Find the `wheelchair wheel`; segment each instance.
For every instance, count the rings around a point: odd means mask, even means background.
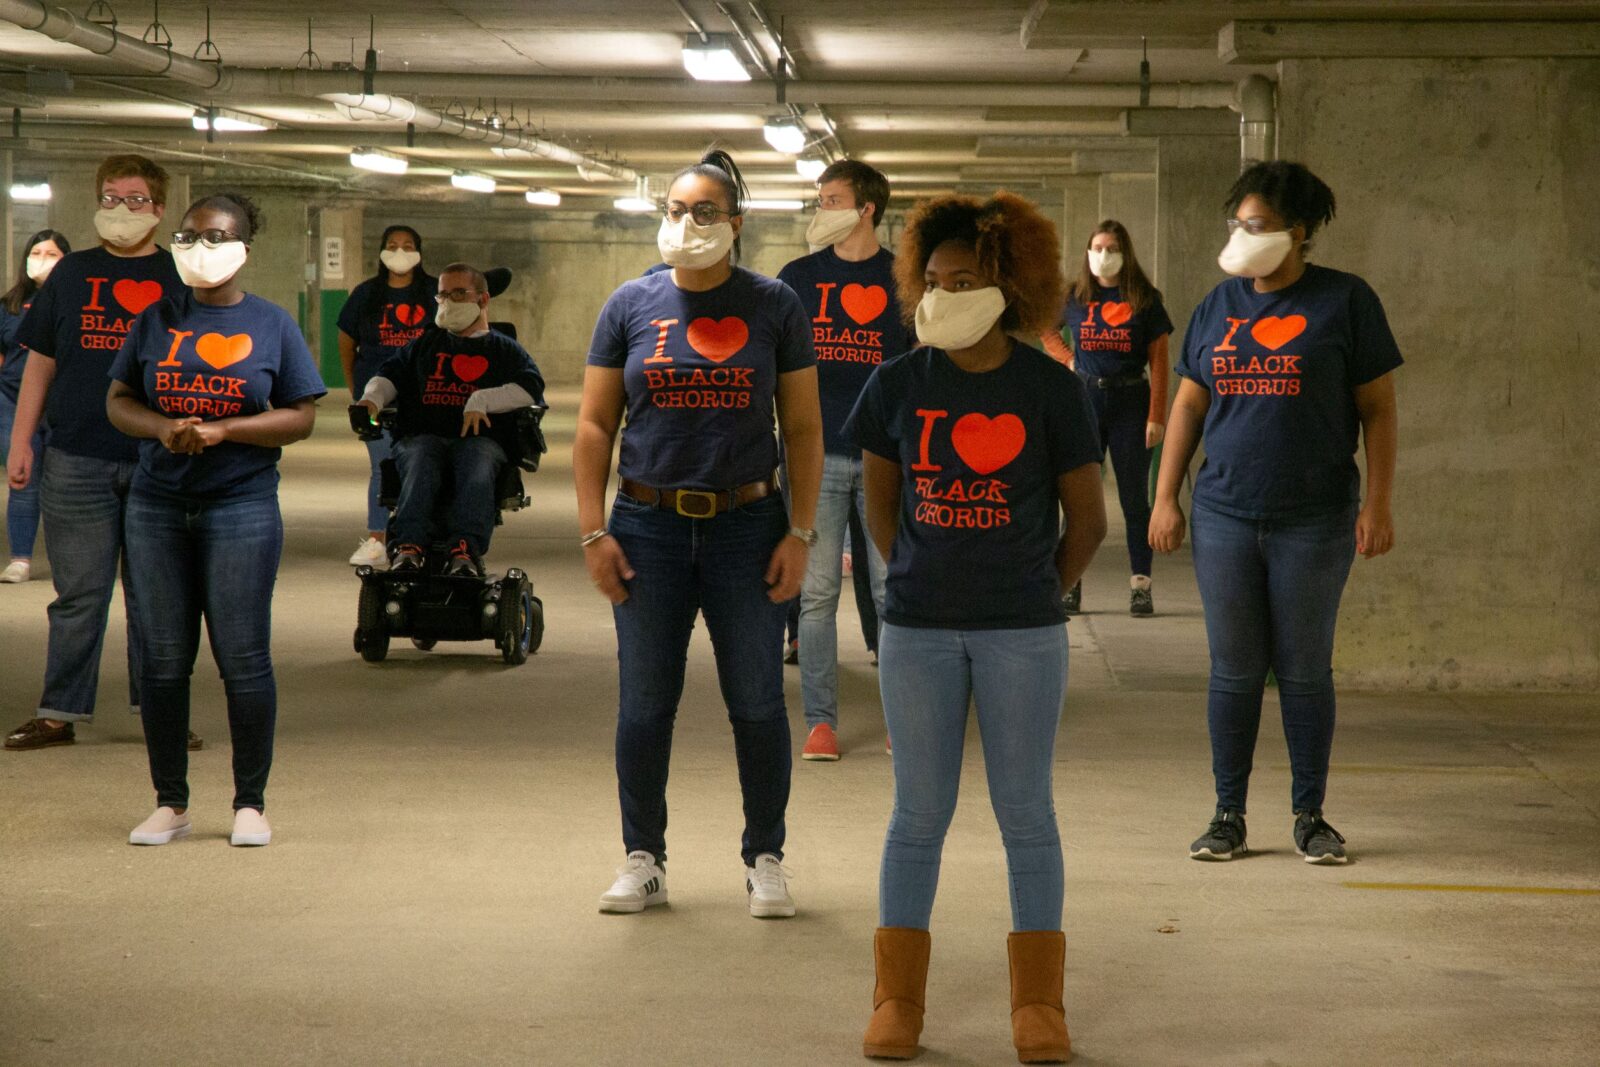
[[[437,639],[432,638],[414,637],[411,640],[414,647],[418,650],[426,652],[432,650],[437,644]]]
[[[531,599],[531,617],[532,621],[528,652],[532,653],[537,651],[542,643],[545,627],[545,622],[542,601],[535,595]]]
[[[389,644],[389,634],[384,621],[384,598],[382,588],[375,582],[363,582],[358,607],[358,623],[354,640],[355,649],[365,661],[374,663],[381,662],[386,658]]]
[[[531,584],[525,576],[518,573],[514,577],[508,573],[506,593],[511,595],[502,597],[503,606],[500,615],[502,629],[498,641],[505,663],[509,665],[519,665],[525,663],[529,654],[534,623],[534,614]]]

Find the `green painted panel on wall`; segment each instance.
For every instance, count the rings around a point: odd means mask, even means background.
[[[325,383],[331,388],[347,387],[339,355],[337,320],[350,292],[344,289],[322,289],[320,293],[320,332],[319,361],[321,373]]]

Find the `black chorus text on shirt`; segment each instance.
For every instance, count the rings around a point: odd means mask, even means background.
[[[1174,330],[1158,292],[1152,292],[1150,303],[1137,312],[1122,297],[1120,287],[1096,286],[1096,298],[1085,305],[1070,297],[1062,312],[1062,332],[1073,348],[1075,371],[1089,377],[1126,377],[1142,374],[1148,362],[1148,348],[1151,343]]]
[[[1401,366],[1402,358],[1377,295],[1360,277],[1310,263],[1295,284],[1269,293],[1256,292],[1251,279],[1233,278],[1221,283],[1204,298],[1191,318],[1176,372],[1207,389],[1211,397],[1203,428],[1205,459],[1194,486],[1195,504],[1244,518],[1264,519],[1327,514],[1340,511],[1359,499],[1359,474],[1354,457],[1361,427],[1354,390]]]
[[[237,304],[221,307],[202,304],[186,289],[141,313],[116,358],[109,377],[128,386],[142,403],[170,419],[196,417],[206,422],[253,415],[324,395],[327,391],[296,323],[281,307],[249,293]],[[132,486],[134,492],[183,501],[257,498],[275,495],[281,449],[225,440],[194,455],[172,453],[156,439],[139,440],[139,460]]]
[[[955,629],[1010,629],[1062,624],[1064,618],[1056,556],[1060,535],[1059,475],[1101,460],[1097,432],[1084,384],[1074,373],[1035,349],[1014,341],[1010,357],[998,368],[981,374],[961,370],[943,350],[923,346],[884,363],[871,377],[845,429],[861,449],[898,463],[902,474],[899,526],[888,564],[884,618],[896,626]]]
[[[794,290],[783,283],[736,266],[727,280],[711,290],[695,292],[678,288],[668,270],[625,282],[608,299],[597,322],[587,361],[590,366],[622,369],[627,418],[621,434],[619,474],[642,484],[661,489],[726,490],[770,477],[778,461],[773,408],[779,375],[815,366],[809,321]]]
[[[17,342],[55,361],[55,373],[48,395],[45,414],[49,429],[49,447],[70,454],[112,461],[134,461],[139,455],[138,444],[111,425],[104,409],[108,372],[140,313],[173,295],[189,293],[178,275],[171,254],[162,248],[144,256],[118,257],[100,247],[71,253],[60,261],[36,295],[17,332]]]

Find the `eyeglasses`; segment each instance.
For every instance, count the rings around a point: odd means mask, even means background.
[[[204,231],[184,230],[175,231],[172,235],[172,245],[179,248],[189,248],[194,246],[197,241],[204,244],[208,248],[215,249],[226,243],[244,240],[239,235],[220,229],[209,229]]]
[[[453,288],[455,289],[443,290],[436,294],[436,302],[442,304],[448,301],[458,303],[473,301],[484,291],[476,288]]]
[[[1272,224],[1260,217],[1252,217],[1245,220],[1234,218],[1229,218],[1224,221],[1230,235],[1242,227],[1252,235],[1259,235],[1273,231]]]
[[[676,201],[665,206],[664,213],[667,219],[673,222],[678,222],[686,215],[691,215],[695,223],[705,226],[714,224],[720,215],[732,217],[735,213],[721,209],[711,202],[700,202],[689,208]]]
[[[152,198],[140,195],[120,196],[112,194],[103,194],[98,197],[98,202],[102,208],[113,208],[120,204],[126,204],[130,210],[136,212],[156,203]]]

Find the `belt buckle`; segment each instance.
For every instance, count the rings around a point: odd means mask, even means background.
[[[709,491],[685,490],[681,489],[677,491],[675,502],[675,511],[682,516],[697,519],[714,517],[717,512],[717,493]],[[690,499],[703,502],[707,510],[701,511],[685,510],[685,501]]]

